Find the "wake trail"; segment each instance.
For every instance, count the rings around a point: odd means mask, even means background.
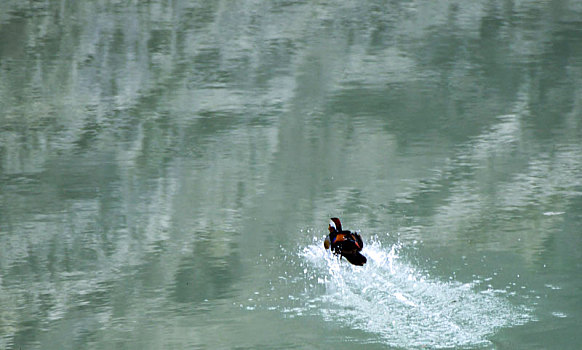
[[[327,321],[340,323],[346,326],[375,334],[387,345],[399,347],[423,347],[444,348],[490,344],[488,337],[494,334],[498,329],[523,324],[532,319],[525,308],[513,305],[502,295],[502,291],[475,292],[473,283],[462,283],[455,281],[443,281],[427,275],[399,257],[400,244],[395,244],[385,247],[379,241],[372,241],[365,246],[362,252],[368,259],[368,263],[363,267],[352,266],[345,260],[341,261],[324,249],[321,243],[314,243],[303,248],[298,254],[304,261],[304,274],[316,279],[319,284],[325,286],[324,293],[317,298],[318,304],[315,308]]]

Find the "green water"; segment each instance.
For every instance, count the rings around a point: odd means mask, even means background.
[[[0,349],[471,349],[579,349],[582,341],[582,1],[223,1],[5,0],[0,3]],[[340,216],[345,228],[362,232],[368,264],[358,269],[325,253],[322,243],[330,216]]]

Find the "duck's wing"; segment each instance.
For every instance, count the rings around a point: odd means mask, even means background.
[[[363,241],[360,235],[356,232],[353,233],[355,240],[359,248],[359,250],[362,250],[364,246]]]

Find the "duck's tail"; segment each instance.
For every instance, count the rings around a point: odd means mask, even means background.
[[[360,253],[358,252],[356,252],[352,254],[341,255],[344,257],[353,265],[362,266],[367,262],[367,258]]]

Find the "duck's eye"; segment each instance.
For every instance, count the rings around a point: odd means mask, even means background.
[[[335,229],[337,229],[334,222],[332,221],[330,221],[329,226]]]

